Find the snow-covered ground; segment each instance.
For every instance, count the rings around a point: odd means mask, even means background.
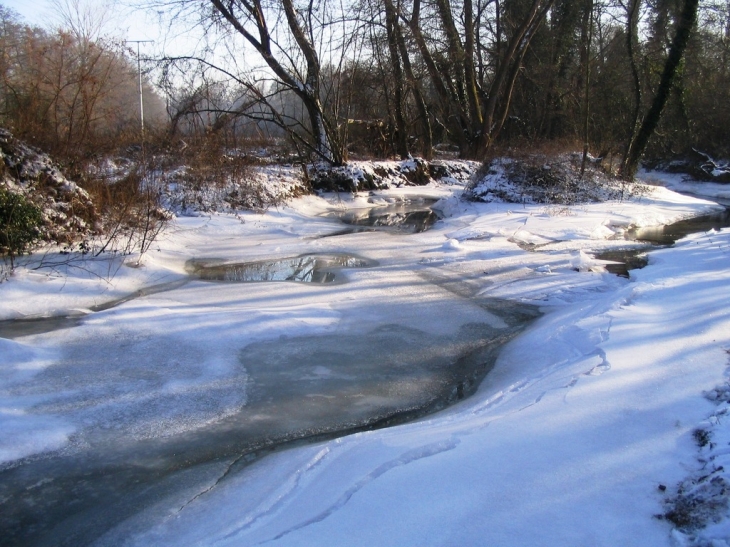
[[[343,228],[330,214],[344,208],[368,206],[368,196],[307,196],[268,212],[177,218],[136,268],[116,262],[74,263],[48,271],[22,268],[0,287],[0,319],[83,311],[150,285],[185,281],[187,260],[209,258],[237,262],[290,257],[308,253],[349,252],[377,262],[376,267],[343,271],[348,282],[321,286],[288,283],[216,284],[192,281],[88,315],[79,327],[0,341],[0,460],[6,473],[54,453],[69,456],[106,443],[112,448],[187,434],[221,423],[248,403],[250,384],[239,353],[251,344],[309,336],[348,336],[395,324],[437,337],[451,337],[466,325],[482,321],[501,329],[500,319],[469,302],[483,298],[507,299],[539,306],[544,314],[504,348],[495,366],[474,396],[417,422],[277,452],[233,473],[226,473],[232,458],[211,464],[139,514],[129,515],[98,539],[99,545],[502,545],[730,545],[730,533],[724,521],[701,531],[698,539],[655,516],[667,512],[681,482],[686,490],[712,471],[722,482],[729,437],[723,425],[730,331],[730,230],[694,235],[671,248],[651,252],[649,266],[625,279],[605,273],[590,252],[633,245],[620,237],[628,228],[666,223],[718,209],[711,202],[685,197],[660,187],[638,200],[566,207],[462,202],[458,184],[379,191],[370,201],[385,202],[417,195],[437,198],[445,218],[428,231],[416,234],[370,232],[320,238]],[[727,497],[714,491],[719,508],[709,516],[723,515]],[[699,449],[697,428],[705,429],[711,442]]]
[[[648,171],[642,173],[642,177],[646,180],[661,184],[666,187],[679,192],[700,196],[710,196],[716,201],[730,206],[730,185],[723,183],[695,181],[689,176],[678,173],[669,173],[658,171]]]

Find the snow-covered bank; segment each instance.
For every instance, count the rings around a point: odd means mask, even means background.
[[[630,227],[669,222],[711,210],[714,206],[660,189],[638,201],[610,202],[557,210],[542,206],[466,203],[452,197],[453,186],[382,191],[369,199],[397,199],[410,195],[438,196],[446,218],[422,234],[355,233],[336,237],[318,238],[338,230],[338,223],[322,214],[342,207],[367,207],[367,195],[344,201],[307,196],[266,214],[180,218],[139,269],[123,266],[111,281],[88,276],[46,277],[27,271],[0,287],[2,317],[87,307],[143,285],[181,279],[189,258],[224,258],[231,262],[296,256],[306,252],[355,252],[379,263],[379,267],[347,273],[348,283],[331,288],[289,284],[211,285],[196,282],[89,316],[82,327],[2,343],[2,447],[7,465],[23,465],[17,458],[55,449],[80,450],[111,432],[133,442],[203,428],[246,404],[247,385],[235,353],[252,342],[310,334],[362,332],[391,323],[439,336],[451,335],[468,322],[485,321],[484,310],[467,303],[491,297],[540,305],[547,314],[506,348],[476,395],[426,420],[277,453],[219,482],[221,471],[209,474],[109,531],[98,543],[110,545],[416,545],[670,545],[672,524],[658,518],[673,487],[698,467],[694,428],[718,409],[702,394],[723,382],[730,342],[730,232],[703,234],[651,255],[650,266],[625,281],[602,272],[586,251],[627,245],[617,237]]]
[[[642,177],[649,182],[658,183],[670,189],[687,194],[715,200],[726,205],[730,206],[730,184],[726,183],[697,181],[685,175],[674,173],[669,173],[658,171],[642,172]]]

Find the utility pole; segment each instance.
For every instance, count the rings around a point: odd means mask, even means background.
[[[140,116],[141,132],[142,138],[144,141],[144,113],[143,90],[143,86],[141,70],[140,45],[142,43],[153,43],[153,40],[126,40],[127,43],[137,43],[137,60],[138,68],[139,88],[140,110]]]

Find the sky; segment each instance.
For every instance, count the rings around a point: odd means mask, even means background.
[[[168,22],[163,20],[162,13],[151,10],[136,9],[130,6],[135,2],[121,0],[56,0],[62,4],[78,2],[82,8],[88,5],[92,10],[103,9],[105,24],[102,32],[104,36],[127,41],[130,49],[137,51],[136,41],[147,41],[138,45],[142,58],[157,58],[176,55],[189,55],[201,47],[201,38],[194,23],[191,23],[181,16],[168,18]],[[63,19],[59,14],[52,0],[0,0],[0,4],[18,13],[25,23],[46,28],[52,28],[62,24]],[[219,52],[222,57],[216,57],[219,61],[227,56],[224,48]],[[243,56],[245,65],[250,61],[250,56]]]
[[[46,16],[50,10],[47,0],[3,0],[2,5],[13,10],[21,15],[27,22],[35,24],[42,25]]]
[[[107,26],[108,32],[128,40],[152,40],[159,41],[161,30],[154,17],[141,10],[134,10],[128,7],[123,7],[113,2],[101,2],[97,0],[86,0],[83,4],[94,6],[114,5],[112,9],[107,9],[107,13],[114,13]],[[0,0],[0,4],[20,14],[26,23],[46,28],[52,27],[60,21],[57,11],[49,0]]]

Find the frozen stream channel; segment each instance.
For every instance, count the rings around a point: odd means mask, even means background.
[[[50,450],[14,461],[0,470],[0,545],[87,545],[120,523],[149,509],[161,499],[178,496],[182,507],[255,458],[281,447],[409,421],[440,409],[471,394],[494,362],[498,349],[538,315],[535,307],[477,296],[478,288],[466,278],[438,273],[428,266],[404,267],[390,259],[383,265],[365,258],[331,254],[224,267],[216,260],[187,262],[187,268],[203,280],[176,281],[126,299],[77,311],[65,321],[26,321],[14,330],[9,321],[4,334],[26,344],[28,363],[41,360],[45,366],[20,374],[8,391],[11,399],[26,406],[37,419],[33,425]],[[416,235],[399,232],[346,234],[354,238],[387,237],[394,245]],[[300,283],[249,283],[255,281],[295,280]],[[338,225],[329,219],[320,221],[331,231]],[[34,374],[33,382],[24,382],[23,374]]]
[[[459,186],[448,183],[355,196],[304,196],[269,212],[177,218],[141,263],[91,262],[49,273],[22,266],[0,290],[0,374],[0,545],[223,546],[384,545],[572,545],[668,547],[672,524],[653,518],[698,457],[692,431],[717,407],[701,394],[726,380],[728,347],[727,230],[703,232],[650,254],[647,267],[624,278],[606,273],[597,252],[649,247],[625,235],[723,209],[658,187],[640,200],[587,204],[568,211],[506,203],[474,204],[458,200]],[[439,214],[412,215],[409,202],[436,198]],[[415,219],[409,228],[394,227],[399,218]],[[367,209],[380,204],[385,217]]]

